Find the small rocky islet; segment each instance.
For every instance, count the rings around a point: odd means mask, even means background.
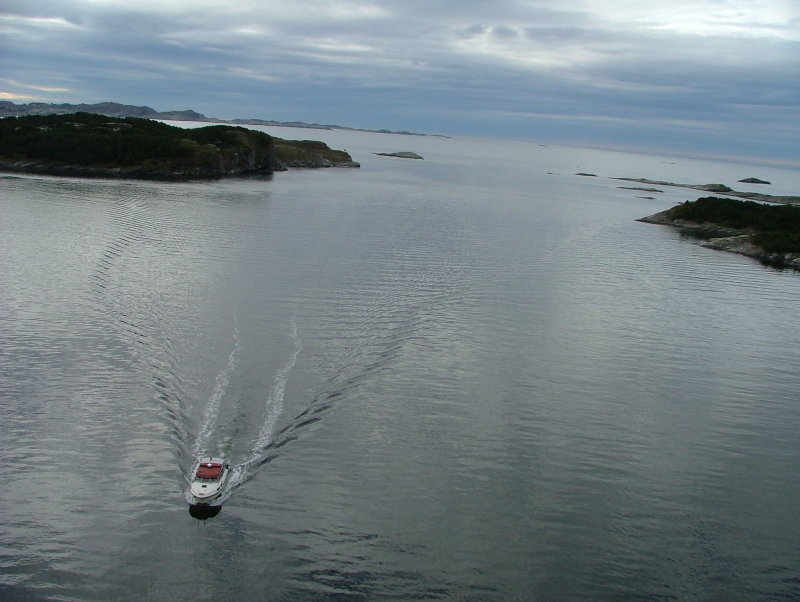
[[[149,119],[132,117],[117,118],[87,113],[21,116],[0,119],[0,169],[16,172],[68,176],[165,180],[213,179],[254,174],[269,174],[292,167],[359,167],[347,152],[331,149],[322,142],[305,140],[297,141],[283,140],[258,131],[232,125],[215,125],[190,129],[181,128]]]
[[[424,158],[418,154],[414,152],[410,151],[401,151],[397,152],[382,152],[374,153],[375,155],[389,157],[411,159],[419,160],[423,160]]]

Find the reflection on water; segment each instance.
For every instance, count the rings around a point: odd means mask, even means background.
[[[15,177],[1,180],[0,263],[0,446],[3,450],[0,597],[75,599],[375,599],[798,598],[797,540],[798,379],[797,274],[767,270],[747,258],[710,251],[670,230],[634,221],[685,199],[685,191],[674,190],[647,201],[603,178],[575,178],[575,171],[691,182],[699,166],[671,165],[665,175],[661,159],[552,147],[419,138],[403,139],[427,161],[406,162],[373,156],[398,138],[358,133],[321,133],[358,156],[362,170],[291,171],[266,181],[169,184]],[[233,466],[227,489],[213,506],[186,505],[187,476],[197,456],[224,456]],[[759,176],[787,187],[785,172],[759,169]],[[719,175],[738,173],[742,166],[721,165]]]

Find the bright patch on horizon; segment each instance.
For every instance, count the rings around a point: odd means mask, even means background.
[[[264,81],[270,83],[279,83],[286,80],[279,77],[257,71],[253,69],[238,67],[227,68],[228,72],[235,75],[239,75],[248,79],[259,81]]]
[[[30,84],[11,79],[3,78],[2,80],[12,87],[14,87],[50,93],[55,92],[67,92],[71,89],[63,87],[53,87]],[[30,99],[34,97],[23,94],[17,94],[16,97],[21,98]],[[13,93],[7,92],[3,94],[15,94]]]
[[[753,24],[741,24],[730,22],[677,22],[653,26],[653,30],[673,32],[683,34],[705,36],[725,36],[747,38],[756,38],[771,37],[789,40],[799,40],[800,36],[791,34],[791,32],[782,30],[779,25]]]
[[[58,17],[35,17],[20,15],[0,15],[0,22],[7,22],[11,24],[24,24],[28,25],[52,27],[67,28],[78,28],[79,26],[66,20],[66,19]]]
[[[306,0],[289,5],[282,4],[279,9],[275,7],[275,15],[278,20],[284,20],[299,21],[307,23],[312,22],[323,22],[332,20],[341,21],[351,21],[379,19],[389,17],[392,12],[382,7],[362,2],[351,2],[323,0],[311,1]]]
[[[729,35],[735,37],[772,37],[797,40],[800,36],[792,24],[798,19],[798,10],[790,8],[790,4],[747,0],[729,0],[725,2],[694,1],[654,2],[630,0],[618,0],[610,11],[606,2],[588,0],[587,5],[590,11],[608,21],[626,28],[665,31],[694,35]]]
[[[318,40],[309,40],[309,45],[316,49],[339,54],[344,53],[362,53],[379,52],[379,49],[371,46],[361,44],[347,43],[334,39],[320,39]]]
[[[568,68],[578,64],[592,63],[601,59],[601,53],[594,51],[586,44],[551,45],[534,41],[518,35],[509,35],[509,28],[501,28],[504,34],[497,36],[494,29],[468,37],[455,40],[454,45],[460,53],[488,57],[525,68],[546,69]]]
[[[352,3],[347,4],[335,2],[331,4],[331,15],[337,18],[343,19],[364,18],[378,18],[390,15],[390,12],[378,6],[364,6],[360,4]]]
[[[26,95],[9,92],[0,91],[0,99],[15,101],[16,100],[28,100],[26,101],[36,100],[36,97],[30,95]]]
[[[267,29],[263,27],[258,25],[248,25],[233,29],[231,33],[245,35],[251,35],[262,36],[268,34]]]

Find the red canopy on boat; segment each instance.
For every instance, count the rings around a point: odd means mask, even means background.
[[[196,472],[196,477],[201,478],[212,479],[219,478],[220,474],[222,473],[223,467],[221,463],[201,463],[198,468]]]

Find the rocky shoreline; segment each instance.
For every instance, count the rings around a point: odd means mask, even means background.
[[[359,168],[361,164],[353,160],[346,151],[331,149],[323,142],[307,140],[295,141],[273,137],[276,167],[276,171],[281,171],[290,168],[329,168],[334,167]]]
[[[68,177],[116,179],[136,179],[160,181],[176,181],[217,179],[230,177],[267,176],[290,169],[347,168],[359,168],[360,164],[349,157],[338,157],[339,151],[328,150],[310,154],[295,152],[289,143],[281,148],[276,143],[276,151],[274,159],[265,165],[244,159],[232,164],[220,161],[212,167],[206,165],[172,169],[158,169],[148,168],[141,165],[119,166],[85,165],[26,160],[14,161],[0,158],[0,171],[14,173]]]
[[[670,209],[636,220],[645,223],[670,226],[677,229],[682,233],[693,238],[702,240],[701,245],[708,248],[743,255],[757,260],[763,264],[780,268],[788,268],[800,271],[800,253],[769,253],[753,242],[754,230],[750,229],[735,229],[711,223],[698,223],[674,218]]]
[[[142,166],[90,166],[75,164],[64,164],[35,161],[14,161],[0,160],[0,171],[15,173],[66,177],[114,179],[133,179],[163,181],[171,181],[204,180],[251,175],[262,175],[269,176],[275,171],[281,171],[280,167],[269,165],[257,167],[230,166],[226,168],[222,166],[217,169],[195,167],[175,170],[149,169]]]

